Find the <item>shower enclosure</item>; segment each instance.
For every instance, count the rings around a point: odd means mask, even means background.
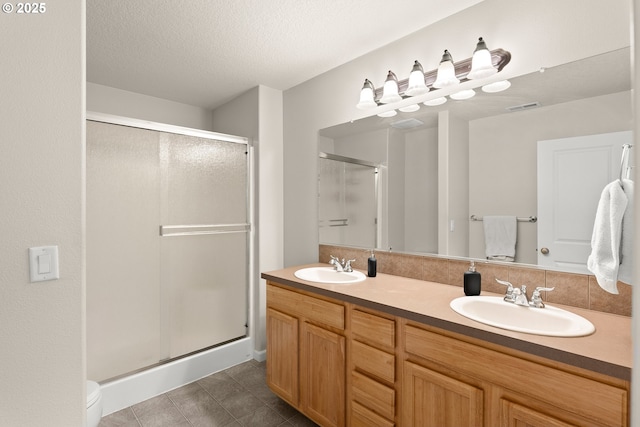
[[[377,247],[378,226],[377,222],[378,212],[378,166],[370,162],[332,154],[320,153],[318,170],[319,182],[318,186],[319,208],[319,242],[323,244],[350,245],[367,248],[373,248]]]
[[[102,382],[247,336],[248,323],[248,291],[250,262],[249,153],[247,139],[205,132],[172,130],[168,132],[89,120],[87,127],[87,377]]]

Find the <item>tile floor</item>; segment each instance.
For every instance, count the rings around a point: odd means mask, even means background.
[[[186,426],[237,427],[244,426],[269,427],[273,426],[292,427],[312,427],[317,426],[269,390],[265,380],[266,363],[252,360],[211,375],[197,381],[104,417],[98,427],[175,427]]]

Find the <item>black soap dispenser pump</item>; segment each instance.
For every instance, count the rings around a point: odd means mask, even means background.
[[[372,249],[371,254],[371,255],[368,259],[368,277],[376,277],[377,271],[377,261],[374,253]]]
[[[464,292],[466,296],[471,296],[480,295],[481,291],[481,274],[476,271],[475,262],[472,260],[470,265],[469,270],[464,273]]]

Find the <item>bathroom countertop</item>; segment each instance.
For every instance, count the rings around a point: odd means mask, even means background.
[[[449,305],[451,300],[464,295],[462,287],[418,280],[385,274],[379,274],[362,282],[349,284],[327,284],[305,281],[295,277],[294,272],[301,268],[329,265],[317,263],[262,273],[261,277],[270,281],[374,309],[411,320],[518,350],[549,359],[629,381],[631,377],[632,357],[631,318],[623,316],[555,304],[551,305],[579,314],[593,323],[596,329],[593,334],[582,337],[551,337],[515,332],[486,325],[469,319],[453,311]],[[482,295],[498,295],[484,291]]]

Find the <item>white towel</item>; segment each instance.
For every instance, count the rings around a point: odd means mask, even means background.
[[[486,259],[506,261],[515,261],[517,230],[517,218],[514,216],[484,216],[483,220],[484,224],[485,246]]]
[[[630,284],[631,280],[633,257],[632,253],[633,217],[632,207],[633,203],[633,182],[629,180],[623,180],[622,184],[616,180],[606,186],[602,192],[597,209],[591,243],[592,251],[587,261],[587,267],[595,276],[600,287],[613,294],[618,294],[617,285],[618,279]]]
[[[633,266],[633,236],[634,214],[633,210],[634,202],[634,182],[628,179],[623,179],[624,192],[627,197],[628,203],[623,219],[622,225],[621,248],[621,262],[618,273],[618,280],[627,284],[632,284]]]

